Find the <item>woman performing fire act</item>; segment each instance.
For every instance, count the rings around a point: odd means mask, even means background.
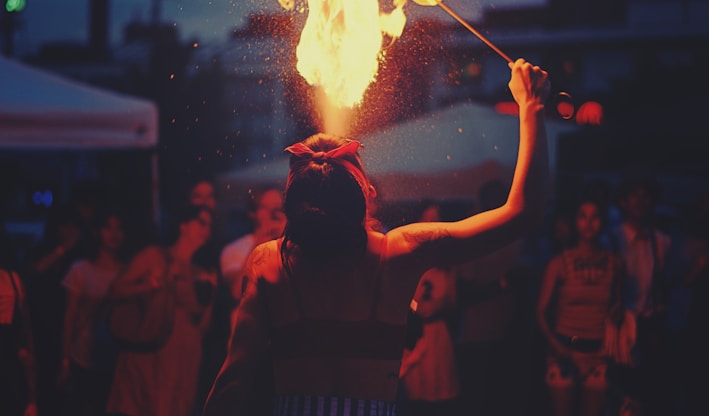
[[[520,109],[520,142],[516,168],[508,199],[503,206],[454,222],[414,223],[394,229],[385,234],[367,228],[367,200],[376,195],[361,165],[358,142],[319,133],[286,149],[292,155],[285,197],[286,227],[282,238],[259,245],[250,255],[246,265],[247,290],[238,310],[226,360],[212,388],[204,410],[206,416],[244,414],[259,358],[268,348],[273,358],[276,415],[349,414],[394,415],[397,381],[404,340],[407,311],[420,277],[429,269],[454,265],[494,250],[518,238],[541,221],[546,203],[548,175],[544,114],[544,104],[549,92],[548,73],[522,59],[512,63],[509,87]]]

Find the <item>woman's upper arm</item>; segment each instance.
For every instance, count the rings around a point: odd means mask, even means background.
[[[505,205],[496,209],[480,213],[456,222],[437,222],[408,224],[390,231],[387,235],[389,255],[393,257],[400,256],[406,257],[408,262],[419,264],[424,271],[434,267],[447,267],[461,263],[488,253],[500,248],[521,235],[520,231],[524,226],[523,213]]]
[[[123,271],[117,276],[113,283],[115,285],[129,284],[144,278],[148,277],[148,274],[161,269],[161,268],[154,267],[162,264],[164,267],[164,259],[160,252],[158,247],[151,246],[141,251],[134,256]]]

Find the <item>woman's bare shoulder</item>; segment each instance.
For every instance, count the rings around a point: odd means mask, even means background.
[[[248,257],[246,266],[249,274],[257,278],[263,278],[270,282],[274,282],[279,278],[280,262],[280,240],[273,240],[258,245],[254,248]]]

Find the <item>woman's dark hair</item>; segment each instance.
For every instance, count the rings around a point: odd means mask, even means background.
[[[202,212],[206,212],[214,219],[215,214],[213,210],[205,206],[192,204],[185,204],[176,212],[167,235],[167,243],[170,244],[176,241],[179,237],[180,229],[180,225],[198,218]]]
[[[118,218],[125,236],[123,243],[116,254],[119,259],[126,260],[129,256],[129,228],[127,221],[127,215],[120,209],[112,207],[102,207],[96,214],[90,224],[89,242],[87,246],[86,257],[91,260],[95,260],[98,256],[101,242],[101,230],[108,222],[110,218]]]
[[[287,220],[281,252],[284,267],[290,272],[289,258],[292,253],[297,251],[298,255],[309,262],[322,264],[331,262],[357,258],[364,253],[367,243],[367,232],[366,227],[368,182],[361,183],[366,180],[358,153],[352,153],[339,156],[339,160],[320,159],[292,156],[290,162],[290,172],[285,194],[284,210]],[[302,142],[314,152],[327,152],[347,144],[348,140],[337,136],[317,134]]]

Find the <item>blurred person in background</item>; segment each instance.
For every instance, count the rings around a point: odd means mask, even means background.
[[[106,332],[106,328],[102,326],[105,310],[106,299],[110,285],[125,265],[128,255],[126,237],[126,218],[115,209],[103,209],[96,214],[85,256],[73,264],[63,281],[66,292],[66,308],[64,316],[63,352],[59,377],[68,395],[65,415],[104,415],[115,362],[116,346]]]
[[[265,242],[279,238],[282,234],[285,226],[285,216],[283,208],[283,191],[275,185],[268,185],[263,187],[249,190],[247,209],[247,215],[252,225],[251,232],[226,245],[222,251],[220,261],[223,280],[229,290],[231,303],[230,324],[230,329],[234,326],[238,307],[248,284],[244,267],[247,257],[256,246]],[[256,388],[251,398],[250,411],[255,415],[271,416],[274,384],[270,355],[266,353],[260,365],[260,370],[256,372]]]
[[[82,221],[76,209],[67,205],[56,205],[51,207],[46,220],[43,237],[39,244],[28,251],[24,268],[22,273],[25,277],[31,314],[38,372],[37,379],[38,408],[41,414],[52,414],[63,407],[64,397],[56,381],[61,367],[62,339],[65,305],[65,300],[62,282],[72,264],[84,255],[85,245],[82,240]]]
[[[409,416],[434,416],[453,415],[457,410],[457,401],[460,390],[452,332],[453,320],[456,309],[456,277],[453,268],[436,268],[426,272],[421,278],[413,298],[407,326],[417,326],[417,328],[408,328],[407,333],[417,333],[415,337],[406,341],[399,375],[404,391],[403,403],[406,408],[405,413]],[[440,205],[434,201],[428,201],[425,205],[418,222],[438,222],[442,220]]]
[[[619,322],[622,308],[620,289],[623,277],[623,261],[610,251],[602,248],[599,241],[604,220],[602,208],[596,201],[582,200],[577,207],[575,221],[576,245],[564,250],[549,262],[541,285],[536,313],[539,329],[546,339],[548,348],[546,380],[551,400],[551,411],[553,416],[581,415],[586,416],[602,416],[605,409],[608,388],[607,371],[609,362],[604,349],[607,321]]]
[[[186,193],[187,197],[185,202],[192,205],[206,207],[214,212],[214,222],[209,240],[197,250],[194,256],[194,262],[199,266],[218,275],[214,304],[212,309],[211,320],[204,338],[200,371],[197,394],[195,401],[195,412],[199,412],[213,381],[226,354],[226,347],[230,331],[230,316],[232,309],[232,302],[228,287],[224,284],[224,280],[219,276],[220,272],[219,257],[225,243],[219,216],[219,209],[215,182],[211,177],[204,175],[198,175],[189,184]]]
[[[635,315],[637,334],[632,367],[626,368],[620,376],[625,393],[624,406],[630,414],[641,412],[641,414],[665,416],[671,413],[673,395],[668,393],[671,389],[671,376],[669,332],[667,311],[671,282],[666,270],[668,254],[672,243],[670,236],[658,228],[655,223],[655,208],[660,201],[661,187],[653,177],[638,173],[629,173],[621,182],[618,189],[619,203],[623,220],[611,233],[611,243],[617,253],[623,260],[627,272],[623,284],[623,307]]]
[[[193,414],[200,366],[203,338],[211,321],[211,315],[217,276],[195,264],[193,258],[196,251],[209,240],[214,215],[208,207],[189,205],[176,215],[171,242],[163,246],[152,245],[139,252],[113,282],[110,293],[112,299],[130,298],[170,284],[175,290],[176,302],[174,320],[170,336],[160,348],[145,352],[122,348],[119,351],[106,412],[112,415],[151,416],[187,416]]]
[[[0,412],[7,416],[34,416],[38,415],[37,404],[37,371],[29,308],[23,282],[16,270],[16,263],[11,246],[7,242],[3,227],[0,220]]]
[[[220,262],[222,275],[234,301],[234,311],[240,302],[247,284],[244,267],[247,257],[256,246],[262,243],[279,238],[282,234],[285,226],[285,217],[283,205],[283,191],[275,186],[267,186],[260,189],[252,190],[249,194],[247,215],[253,226],[251,232],[226,245],[221,252]]]

